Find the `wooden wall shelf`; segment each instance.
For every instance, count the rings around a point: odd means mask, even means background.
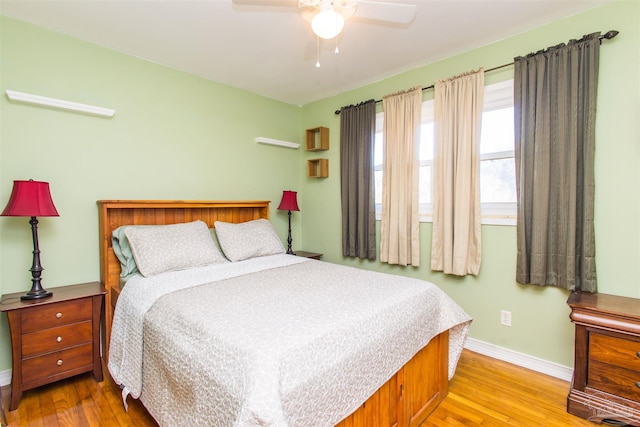
[[[323,151],[329,149],[329,129],[325,127],[316,127],[318,128],[307,129],[305,137],[307,151]]]
[[[328,177],[329,173],[329,159],[311,159],[307,161],[307,176],[314,178],[324,178]]]

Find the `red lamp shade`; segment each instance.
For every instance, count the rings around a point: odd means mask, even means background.
[[[9,200],[7,205],[0,216],[23,216],[30,217],[53,216],[59,216],[52,199],[49,187],[49,183],[45,182],[30,180],[16,180]]]
[[[294,191],[284,190],[281,202],[277,209],[280,210],[296,211],[300,211],[297,202],[297,192]]]

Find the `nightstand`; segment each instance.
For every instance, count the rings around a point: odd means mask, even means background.
[[[13,364],[12,369],[12,384],[9,411],[17,409],[23,391],[47,384],[82,373],[91,371],[98,382],[102,381],[103,377],[100,353],[100,325],[105,289],[98,281],[82,284],[52,288],[53,296],[40,300],[20,300],[22,292],[3,295],[0,304],[0,312],[7,312],[11,336]]]
[[[305,251],[299,250],[300,251],[295,251],[295,255],[297,256],[309,258],[317,260],[321,260],[320,259],[323,255],[322,253],[318,253]]]
[[[631,425],[640,425],[640,300],[632,298],[595,293],[572,292],[567,302],[571,309],[570,317],[575,326],[575,358],[573,379],[567,401],[567,412],[592,421],[598,421],[606,418],[620,422],[627,422]]]

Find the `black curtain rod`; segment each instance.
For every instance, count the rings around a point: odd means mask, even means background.
[[[601,43],[605,39],[611,39],[617,36],[619,32],[615,30],[611,30],[600,36],[598,38]],[[515,63],[512,62],[498,66],[485,70],[485,73],[494,71],[511,66]],[[435,85],[432,84],[421,89],[424,91],[431,89],[434,89]],[[340,115],[341,110],[336,110],[334,115]],[[382,102],[382,100],[375,100],[376,104]]]

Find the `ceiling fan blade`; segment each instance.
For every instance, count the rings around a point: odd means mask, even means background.
[[[392,22],[402,24],[406,24],[412,21],[416,13],[416,5],[399,3],[383,2],[364,0],[357,0],[357,7],[354,16],[360,19],[365,19]]]

